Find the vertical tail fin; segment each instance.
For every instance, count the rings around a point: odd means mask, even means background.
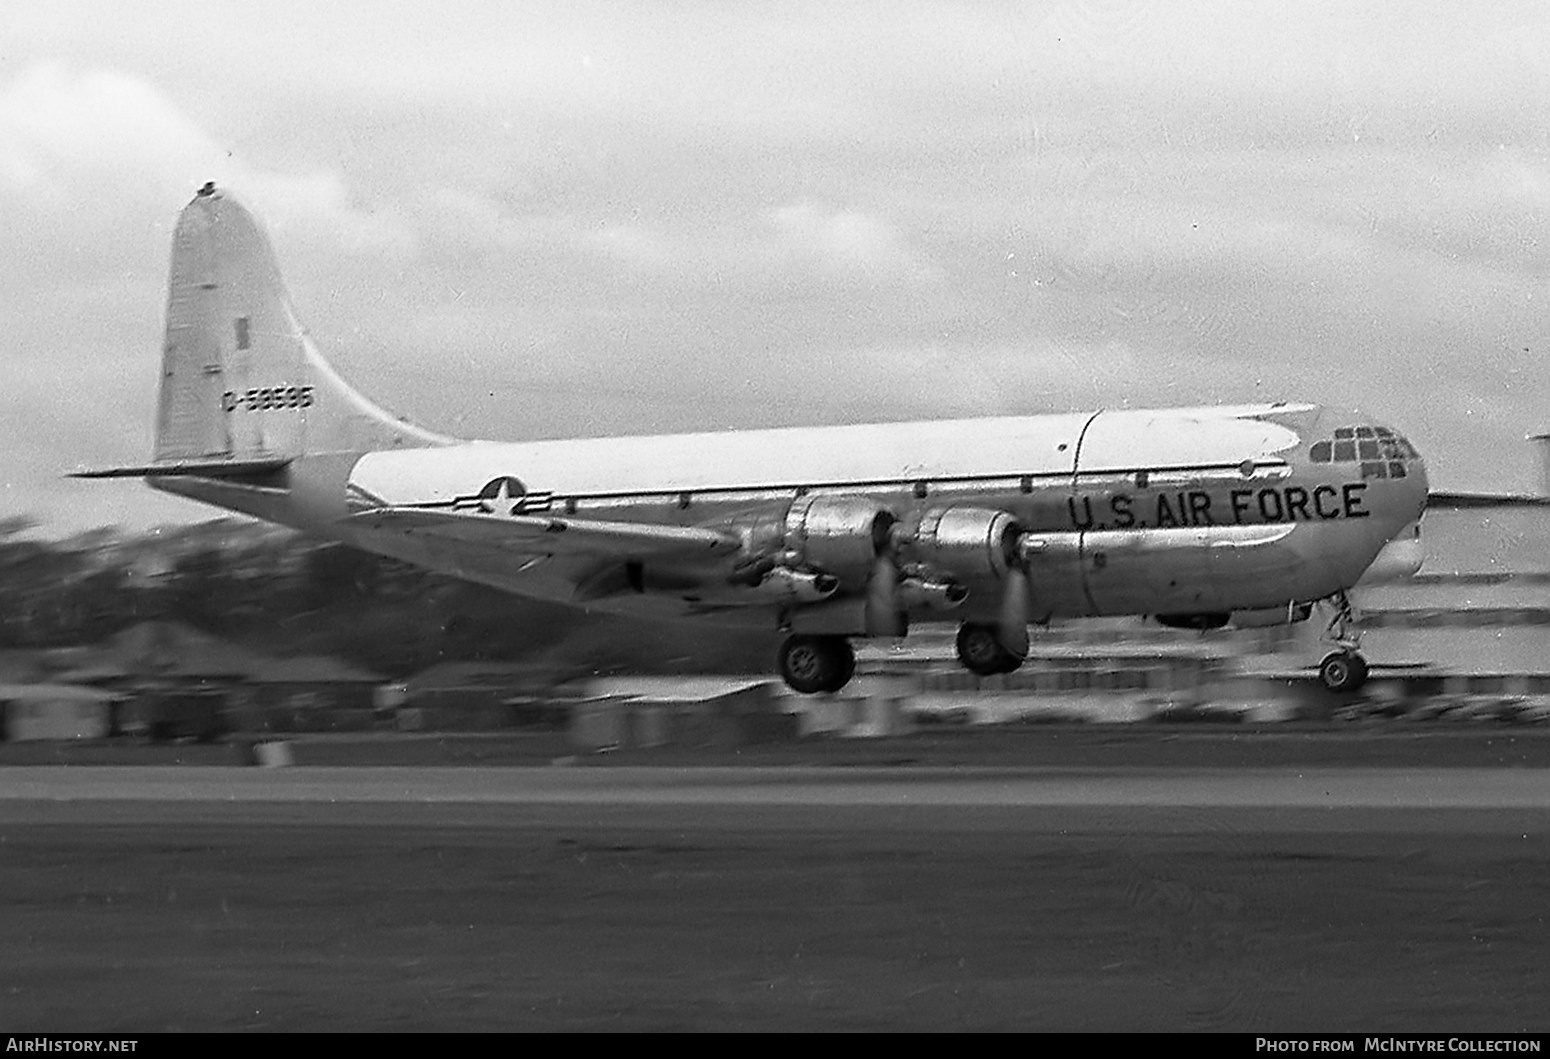
[[[207,183],[180,215],[174,234],[154,457],[156,463],[247,462],[292,459],[308,454],[444,444],[452,440],[399,421],[350,387],[321,356],[296,319],[270,244],[251,214],[231,197]]]

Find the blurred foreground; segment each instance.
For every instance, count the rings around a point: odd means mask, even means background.
[[[299,733],[556,731],[576,752],[672,746],[747,746],[817,735],[890,736],[941,725],[1070,722],[1267,722],[1436,721],[1517,726],[1550,724],[1550,529],[1539,510],[1434,512],[1426,519],[1427,564],[1419,578],[1366,590],[1359,598],[1373,678],[1359,694],[1334,695],[1313,681],[1324,616],[1296,625],[1241,631],[1182,632],[1131,619],[1076,622],[1036,631],[1032,656],[1016,674],[977,678],[953,657],[951,624],[917,626],[906,640],[861,643],[857,681],[838,696],[793,697],[769,674],[777,633],[714,624],[642,623],[514,597],[268,527],[225,521],[129,540],[103,531],[60,543],[31,540],[22,519],[0,524],[0,731],[8,741],[121,738],[149,741],[234,739],[252,745]]]

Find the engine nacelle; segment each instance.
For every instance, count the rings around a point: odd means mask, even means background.
[[[936,611],[947,611],[959,606],[968,598],[969,590],[957,582],[932,578],[906,577],[899,584],[900,597],[906,608]]]
[[[876,501],[858,496],[814,496],[796,499],[788,510],[784,522],[784,560],[791,566],[828,572],[852,587],[864,584],[870,575],[878,554],[888,545],[891,530],[897,520],[893,513]]]
[[[831,574],[800,571],[776,565],[753,590],[754,595],[768,600],[785,601],[807,604],[823,601],[833,595],[839,587],[839,580]]]
[[[1015,519],[1005,511],[970,507],[950,507],[929,510],[922,514],[909,543],[909,552],[912,559],[921,565],[956,579],[1004,578],[1009,568],[1010,559],[1022,531]]]

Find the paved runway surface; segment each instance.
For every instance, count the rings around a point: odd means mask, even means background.
[[[1550,770],[1538,768],[698,768],[40,768],[0,768],[0,1030],[313,1029],[1169,1029],[1405,1031],[1550,1029]]]
[[[1245,807],[1550,809],[1550,769],[1410,769],[1290,768],[1273,770],[902,768],[742,767],[569,769],[565,768],[427,768],[393,767],[276,769],[100,767],[88,769],[46,766],[10,771],[0,789],[0,800],[327,802],[686,805],[1059,806],[1075,805]]]

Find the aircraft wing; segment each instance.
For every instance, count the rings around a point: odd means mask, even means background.
[[[1539,507],[1550,506],[1550,433],[1529,435],[1527,440],[1538,444],[1540,484],[1538,493],[1506,493],[1475,490],[1454,491],[1446,490],[1433,490],[1428,493],[1427,503],[1429,507],[1441,509],[1518,507]]]
[[[1433,491],[1428,494],[1427,503],[1428,508],[1445,509],[1550,506],[1550,497],[1522,494],[1451,491]]]
[[[561,558],[580,557],[627,559],[652,556],[677,558],[712,557],[736,552],[741,545],[739,538],[710,529],[534,515],[509,516],[390,507],[351,516],[348,523],[373,530],[394,532],[458,544],[500,548],[527,555]]]

